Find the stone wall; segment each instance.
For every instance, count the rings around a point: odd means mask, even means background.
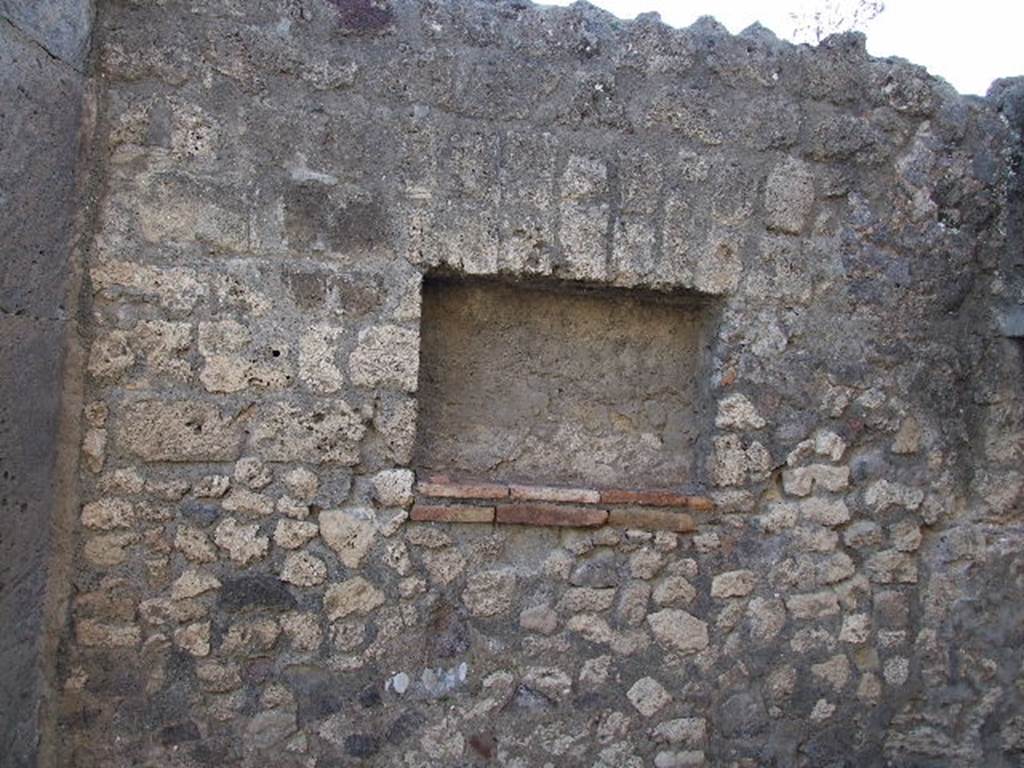
[[[1002,82],[987,100],[964,98],[907,62],[870,59],[854,34],[799,49],[756,27],[735,37],[708,19],[676,31],[647,16],[626,24],[592,8],[543,9],[520,3],[351,0],[109,2],[100,3],[96,34],[98,212],[85,271],[88,352],[73,593],[60,655],[60,765],[688,766],[693,765],[1012,765],[1024,749],[1020,646],[1022,408],[1020,342],[1010,336],[1021,305],[1020,82]],[[408,516],[415,497],[422,280],[438,274],[500,278],[508,291],[553,283],[702,296],[716,305],[698,397],[709,416],[697,441],[701,504],[690,508],[695,530],[463,523]]]

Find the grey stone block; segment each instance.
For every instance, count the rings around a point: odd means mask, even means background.
[[[4,316],[0,320],[0,357],[5,361],[0,379],[0,624],[5,628],[0,650],[0,755],[6,756],[3,766],[35,766],[40,679],[39,642],[51,546],[50,524],[54,505],[54,469],[57,451],[57,430],[61,392],[61,363],[64,328],[62,323]]]
[[[53,56],[60,59],[75,69],[81,69],[88,53],[91,25],[94,12],[92,0],[0,0],[0,14],[34,40]]]
[[[79,73],[56,61],[11,25],[0,22],[0,133],[0,239],[3,245],[4,269],[0,277],[0,312],[46,318],[59,318],[65,315],[64,300],[73,213],[74,174],[84,81]]]

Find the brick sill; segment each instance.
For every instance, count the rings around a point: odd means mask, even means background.
[[[707,497],[683,494],[667,489],[601,489],[451,480],[448,476],[433,476],[417,484],[417,498],[409,517],[413,521],[422,522],[511,524],[541,527],[579,527],[588,528],[605,526],[690,533],[697,529],[690,511],[709,511],[715,508],[713,501]]]

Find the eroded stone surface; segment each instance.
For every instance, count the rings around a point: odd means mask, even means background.
[[[677,609],[664,609],[648,615],[648,622],[657,640],[667,648],[685,653],[690,653],[702,650],[708,646],[709,642],[708,628],[706,623],[685,611]]]
[[[351,510],[326,510],[320,513],[318,520],[320,536],[335,552],[343,564],[349,568],[357,568],[374,542],[376,535],[376,526],[371,517],[373,511],[355,509]]]
[[[408,392],[416,392],[419,360],[419,336],[415,331],[395,326],[387,325],[364,330],[360,333],[358,346],[349,358],[349,369],[354,384],[367,387],[392,387]]]
[[[146,461],[234,461],[241,452],[242,429],[236,420],[213,404],[191,401],[140,401],[126,406],[117,423],[117,439],[120,447]]]
[[[324,597],[324,610],[328,618],[332,621],[354,615],[365,615],[384,603],[385,597],[383,593],[369,582],[361,577],[355,577],[338,584],[333,584],[328,587]]]
[[[263,409],[248,439],[252,451],[271,461],[299,461],[314,464],[332,463],[355,464],[359,460],[358,444],[365,432],[363,421],[345,401],[333,400],[309,409],[286,403],[270,404]]]

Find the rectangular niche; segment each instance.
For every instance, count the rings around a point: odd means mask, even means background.
[[[416,467],[426,472],[485,480],[629,487],[677,487],[697,482],[700,469],[697,452],[706,419],[708,355],[712,305],[701,298],[622,289],[584,288],[574,284],[505,282],[491,279],[436,277],[424,281],[423,294]]]

